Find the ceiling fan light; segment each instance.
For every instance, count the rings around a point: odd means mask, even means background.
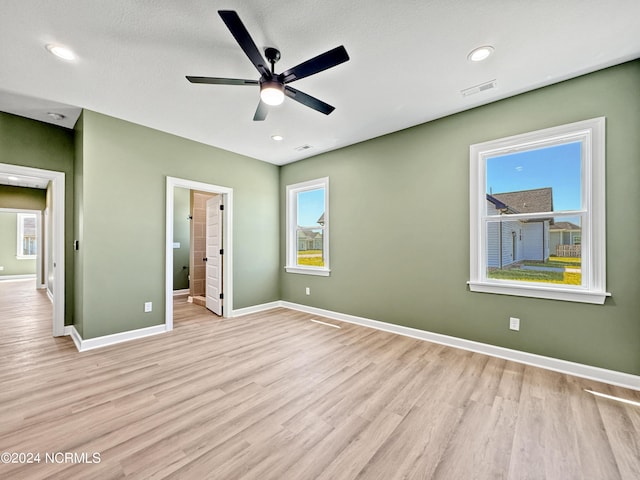
[[[278,82],[274,81],[266,81],[261,84],[261,88],[260,95],[262,101],[268,105],[273,105],[271,106],[280,105],[283,101],[285,96],[284,93],[284,85]]]

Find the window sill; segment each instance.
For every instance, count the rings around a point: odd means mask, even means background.
[[[604,304],[606,298],[612,295],[608,292],[581,290],[566,288],[553,288],[542,286],[534,286],[514,284],[504,285],[500,285],[493,283],[474,282],[468,281],[470,291],[475,292],[499,294],[566,301],[595,304]]]
[[[36,255],[32,255],[28,256],[17,255],[16,258],[18,260],[33,260],[37,258],[37,256]]]
[[[301,274],[321,276],[330,276],[330,270],[322,268],[301,267],[297,266],[293,267],[289,266],[284,266],[287,273]]]

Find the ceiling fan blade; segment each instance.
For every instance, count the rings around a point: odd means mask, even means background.
[[[271,78],[271,73],[265,64],[267,63],[236,12],[229,10],[219,10],[218,13],[242,49],[263,77]]]
[[[325,70],[333,67],[350,59],[344,46],[339,46],[304,62],[280,74],[279,77],[283,83],[292,82]]]
[[[254,80],[241,79],[221,78],[213,77],[191,76],[186,76],[187,80],[192,83],[203,84],[233,85],[258,85],[260,81]]]
[[[328,115],[336,108],[318,99],[293,88],[285,85],[285,95],[290,98],[302,104],[320,112],[326,115]]]
[[[253,118],[254,121],[261,121],[265,120],[268,113],[268,105],[261,100],[260,101],[257,108]]]

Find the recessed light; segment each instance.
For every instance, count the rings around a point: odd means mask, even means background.
[[[467,57],[469,61],[475,62],[479,62],[484,60],[490,56],[493,53],[494,49],[492,46],[482,46],[473,50],[469,53]]]
[[[55,44],[48,44],[44,46],[49,52],[57,57],[68,61],[72,61],[76,59],[76,54],[72,50],[67,47],[61,45]]]
[[[17,181],[19,180],[18,177],[12,176],[8,176],[8,178],[7,176],[8,180],[13,181]]]
[[[66,117],[63,114],[55,112],[48,112],[47,115],[48,116],[54,120],[57,121],[63,120]]]
[[[285,138],[281,135],[276,135],[278,134],[271,136],[272,140],[277,141],[281,141]]]

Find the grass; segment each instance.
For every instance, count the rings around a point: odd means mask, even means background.
[[[566,267],[575,268],[580,268],[581,264],[581,257],[559,257],[551,256],[547,262],[526,260],[522,265],[531,266],[557,267],[560,268]]]
[[[581,285],[581,272],[554,272],[534,270],[525,270],[517,268],[489,270],[488,277],[494,279],[507,280],[524,281],[570,285]],[[548,262],[534,261],[526,261],[522,263],[526,266],[533,266],[556,267],[560,268],[567,267],[580,269],[582,259],[570,257],[559,257],[551,256]]]
[[[298,251],[298,256],[297,261],[298,265],[311,266],[321,267],[325,266],[324,260],[322,254],[322,250],[307,250],[305,251]]]

